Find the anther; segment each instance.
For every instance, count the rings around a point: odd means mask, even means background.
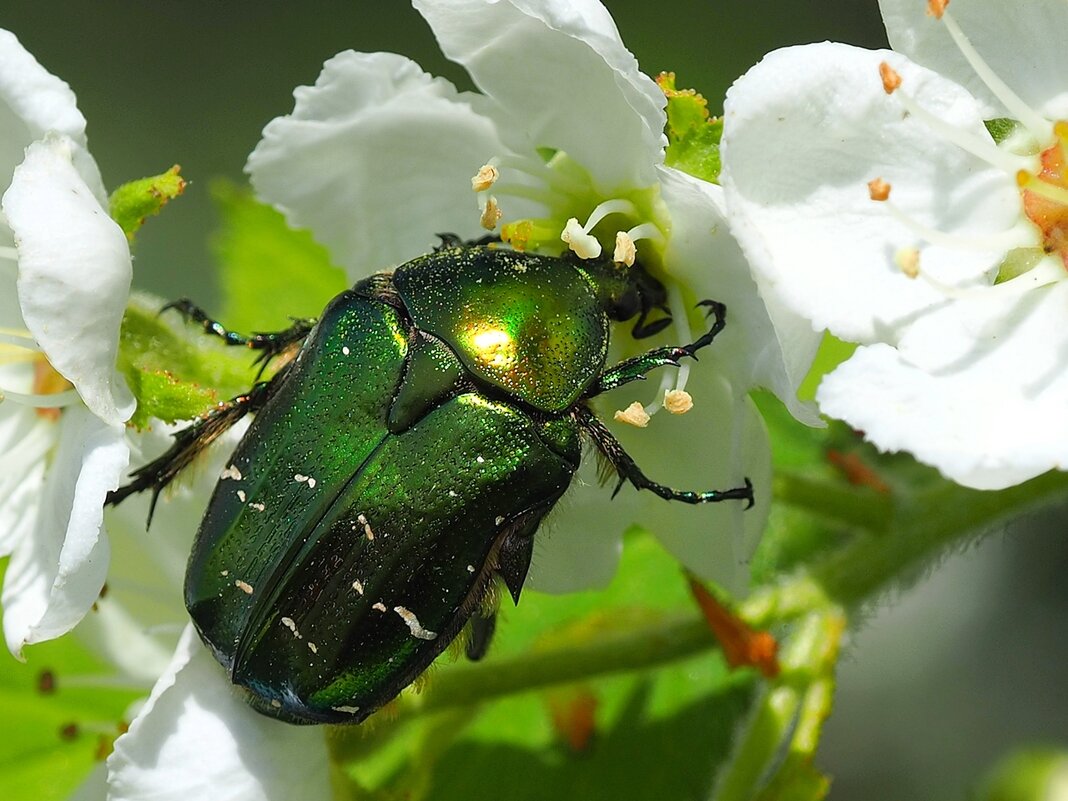
[[[872,180],[867,183],[870,199],[879,202],[888,200],[891,190],[891,185],[880,177]]]
[[[636,248],[634,242],[627,232],[619,231],[616,235],[616,242],[613,257],[613,262],[624,264],[629,267],[633,265],[636,257]]]
[[[928,0],[927,15],[935,18],[936,19],[942,19],[944,13],[949,3],[949,0]]]
[[[1019,170],[1016,174],[1016,181],[1019,187],[1047,199],[1062,205],[1068,205],[1068,189],[1052,184],[1025,170]]]
[[[879,72],[882,82],[883,88],[886,94],[891,94],[901,86],[902,79],[899,73],[894,70],[887,62],[884,61],[879,64]]]
[[[495,197],[490,196],[487,200],[480,217],[480,225],[485,229],[491,231],[495,229],[502,216],[502,212],[499,207]]]
[[[895,253],[894,260],[901,271],[909,278],[914,279],[918,277],[920,273],[919,269],[920,253],[918,249],[914,248],[903,248]]]
[[[586,231],[576,218],[569,218],[560,237],[576,255],[583,259],[598,258],[601,254],[602,250],[600,242]]]
[[[663,406],[669,413],[679,415],[683,414],[689,411],[693,408],[693,403],[692,396],[684,390],[674,389],[666,392],[664,399]]]
[[[487,163],[480,168],[476,175],[471,178],[472,191],[481,192],[487,190],[499,179],[500,175],[499,169],[492,164]]]
[[[614,419],[619,422],[625,423],[640,428],[646,428],[650,420],[650,416],[646,412],[641,402],[635,401],[628,406],[625,410],[619,410],[614,413]]]

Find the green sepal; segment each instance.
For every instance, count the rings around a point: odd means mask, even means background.
[[[984,121],[984,124],[989,134],[996,144],[1000,145],[1007,140],[1022,128],[1021,124],[1015,120],[1010,118],[997,118]]]
[[[199,326],[186,325],[177,313],[159,314],[163,301],[135,295],[128,305],[121,329],[118,365],[138,403],[130,425],[143,429],[153,417],[168,423],[194,418],[216,403],[245,392],[255,379],[254,355],[246,349],[229,348],[204,334]]]
[[[176,164],[164,173],[132,181],[122,185],[113,192],[109,200],[109,214],[121,227],[128,239],[133,240],[134,236],[147,217],[155,215],[172,199],[183,193],[187,183],[180,175],[180,166]]]
[[[212,184],[211,192],[222,219],[221,227],[212,240],[212,248],[221,267],[220,280],[223,302],[216,317],[235,331],[268,331],[286,329],[294,318],[313,318],[318,316],[328,301],[347,287],[349,282],[342,270],[332,264],[325,248],[314,241],[309,231],[290,229],[281,213],[255,199],[250,192],[224,180]]]
[[[669,142],[665,155],[665,163],[693,176],[716,184],[721,169],[720,148],[723,127],[721,119],[710,117],[707,107],[707,100],[693,89],[676,89],[674,72],[663,72],[657,78],[657,83],[667,98],[667,121],[666,132]]]

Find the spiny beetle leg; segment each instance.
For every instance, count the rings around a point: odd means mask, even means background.
[[[724,304],[711,300],[703,300],[696,305],[708,308],[707,316],[715,316],[715,320],[709,330],[697,340],[689,345],[661,347],[624,361],[603,373],[585,394],[584,398],[591,398],[636,380],[644,379],[647,373],[660,366],[679,366],[679,361],[684,357],[696,358],[696,352],[710,344],[724,328],[726,319],[726,308]]]
[[[170,482],[213,442],[247,414],[258,410],[263,406],[284,373],[285,369],[270,381],[256,384],[248,393],[219,404],[197,419],[191,425],[173,434],[174,444],[159,457],[133,472],[131,482],[108,493],[105,505],[117,505],[131,495],[150,489],[152,493],[146,528],[150,525],[160,493]]]
[[[717,490],[701,491],[676,490],[657,483],[648,478],[600,420],[586,406],[579,406],[573,413],[578,424],[591,438],[597,448],[614,468],[620,479],[613,493],[613,498],[628,480],[637,490],[646,489],[665,499],[695,504],[733,500],[746,500],[748,509],[754,504],[753,486],[749,479],[745,478],[745,486],[722,491]]]
[[[496,234],[488,234],[476,239],[466,240],[462,239],[459,235],[449,232],[443,232],[434,234],[441,240],[440,244],[434,247],[434,252],[439,252],[445,250],[461,247],[475,247],[493,244],[501,242],[500,236]]]
[[[649,313],[652,307],[642,309],[638,318],[631,331],[631,336],[635,339],[641,339],[650,337],[659,333],[665,329],[671,324],[672,320],[669,309],[663,306],[656,306],[656,308],[664,312],[667,316],[661,318],[650,322],[646,322]]]
[[[225,328],[222,324],[208,316],[206,312],[186,297],[168,303],[161,309],[160,313],[173,309],[179,312],[186,321],[191,321],[201,325],[204,331],[223,340],[227,345],[244,347],[261,351],[254,363],[261,365],[257,380],[270,359],[286,350],[290,346],[304,340],[315,325],[315,320],[293,318],[293,324],[289,328],[278,332],[255,332],[251,335],[244,335]]]

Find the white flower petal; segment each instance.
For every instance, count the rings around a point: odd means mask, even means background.
[[[450,82],[427,75],[411,60],[389,53],[364,54],[346,51],[327,61],[314,87],[298,87],[293,114],[269,122],[246,168],[260,197],[280,209],[294,226],[310,228],[353,279],[398,265],[426,252],[437,243],[436,232],[450,232],[465,238],[481,237],[480,216],[470,178],[492,157],[506,152],[493,123],[476,109],[485,99],[457,92]]]
[[[595,186],[606,198],[623,189],[648,186],[656,180],[651,167],[662,157],[665,97],[652,80],[641,72],[633,55],[624,47],[610,14],[595,0],[414,0],[413,4],[429,22],[445,55],[466,67],[478,87],[510,115],[512,135],[523,135],[529,145],[510,140],[515,148],[529,153],[530,146],[561,149],[589,171]]]
[[[701,490],[726,490],[743,485],[745,476],[754,484],[755,505],[747,510],[744,500],[697,505],[666,501],[646,491],[640,493],[643,505],[635,520],[653,533],[682,564],[704,579],[714,581],[743,596],[748,588],[748,562],[766,525],[771,505],[771,450],[763,419],[748,396],[739,396],[720,375],[699,367],[692,371],[686,390],[692,394],[695,408],[683,416],[659,414],[645,431],[617,432],[632,456],[652,480],[679,489]]]
[[[17,544],[29,536],[35,524],[45,469],[45,458],[54,441],[55,425],[39,417],[35,410],[10,403],[5,403],[0,406],[0,557],[9,555]]]
[[[224,673],[189,625],[184,632],[171,664],[157,683],[150,698],[127,732],[116,741],[114,752],[108,760],[109,801],[188,801],[195,798],[216,801],[327,801],[332,798],[329,783],[329,768],[323,727],[296,727],[263,717],[251,709],[228,682]]]
[[[73,142],[72,148],[74,164],[96,199],[102,204],[106,203],[106,196],[97,167],[86,149],[85,120],[77,107],[75,95],[67,84],[44,69],[10,31],[0,30],[0,194],[8,188],[14,168],[23,160],[25,147],[50,131],[68,136]],[[6,235],[0,234],[0,244],[5,244]]]
[[[107,492],[117,487],[129,459],[122,427],[107,425],[77,405],[66,409],[60,424],[59,444],[40,498],[40,506],[34,532],[16,546],[6,573],[3,590],[4,632],[9,647],[17,656],[24,645],[51,639],[69,631],[86,613],[99,594],[107,572],[109,553],[107,538],[102,529],[103,503]]]
[[[961,300],[914,324],[898,351],[882,344],[859,348],[853,357],[824,379],[817,396],[823,411],[864,431],[867,438],[885,451],[907,450],[961,484],[981,489],[1001,489],[1053,469],[1068,468],[1068,373],[1065,362],[1068,344],[1064,321],[1068,315],[1068,281],[1013,296],[991,289],[976,299]]]
[[[805,319],[776,305],[776,317],[772,318],[751,275],[749,264],[728,229],[724,212],[722,188],[667,167],[660,167],[662,198],[669,211],[672,223],[670,239],[663,258],[672,275],[693,291],[697,300],[715,299],[727,306],[727,325],[711,346],[700,353],[700,369],[713,367],[726,373],[734,386],[743,391],[760,386],[770,389],[784,402],[796,418],[811,425],[819,425],[819,419],[814,409],[798,400],[797,389],[809,370],[821,337]],[[695,336],[704,331],[699,326],[694,332]]]
[[[887,51],[865,51],[831,43],[774,51],[731,88],[726,101],[722,177],[731,227],[761,279],[788,307],[810,319],[817,330],[827,329],[850,341],[894,340],[914,315],[944,301],[944,296],[923,281],[907,279],[894,262],[899,249],[924,244],[914,232],[892,218],[884,204],[870,200],[866,183],[879,176],[893,185],[892,202],[925,226],[966,238],[1004,232],[1016,223],[1020,212],[1020,197],[1012,178],[943,140],[882,90],[877,67],[885,59],[904,77],[904,87],[921,105],[957,129],[985,138],[980,105],[962,88]],[[958,285],[983,280],[1000,262],[1003,252],[928,245],[923,248],[923,270],[945,284]]]
[[[1061,0],[1028,0],[1019,4],[999,0],[953,0],[949,10],[975,48],[997,76],[1030,106],[1048,119],[1064,118],[1068,113],[1068,50],[1063,45],[1062,33],[1068,29],[1068,4]],[[943,23],[927,15],[924,0],[880,0],[880,8],[891,46],[913,60],[963,85],[987,104],[984,110],[985,117],[1011,116],[970,66],[947,32]]]
[[[597,459],[590,452],[585,459],[569,491],[539,529],[535,539],[535,548],[526,587],[535,591],[560,594],[607,586],[615,574],[622,550],[622,533],[635,521],[635,511],[640,504],[634,493],[624,488],[614,500],[611,496],[615,485],[611,480],[603,487],[597,479]]]
[[[123,423],[133,412],[135,401],[115,368],[120,328],[133,272],[126,237],[97,201],[71,162],[72,144],[68,138],[50,137],[31,145],[3,199],[3,210],[15,235],[19,254],[18,294],[25,323],[55,369],[74,384],[88,408],[108,423]]]

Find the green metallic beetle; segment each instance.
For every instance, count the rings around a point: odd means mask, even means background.
[[[659,348],[605,369],[611,323],[639,316],[632,335],[646,337],[669,325],[670,316],[646,323],[649,312],[664,305],[664,288],[639,266],[538,256],[462,243],[445,236],[442,247],[389,273],[376,274],[333,299],[317,321],[299,321],[288,331],[247,337],[228,331],[186,300],[171,305],[229,343],[261,349],[264,361],[303,342],[296,356],[271,379],[213,410],[176,435],[174,446],[109,497],[111,504],[146,488],[158,492],[209,443],[248,412],[258,413],[217,484],[194,543],[185,581],[186,606],[202,638],[256,710],[292,723],[360,723],[420,675],[471,620],[475,632],[467,650],[473,659],[484,653],[494,622],[481,603],[498,576],[518,603],[539,524],[569,487],[587,439],[614,468],[620,480],[672,500],[695,503],[753,499],[751,484],[725,491],[677,491],[648,480],[590,409],[588,400],[708,346],[725,323],[724,306],[704,300],[715,323],[692,345]]]

